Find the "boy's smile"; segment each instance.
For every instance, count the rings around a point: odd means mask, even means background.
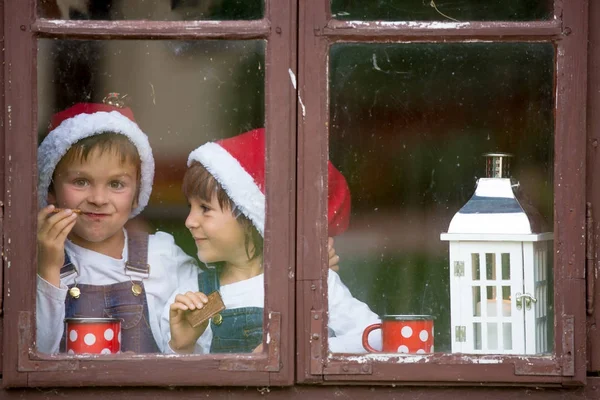
[[[53,182],[53,190],[48,196],[48,202],[62,208],[80,209],[82,214],[77,217],[77,221],[68,238],[74,243],[82,247],[115,257],[120,259],[123,248],[122,244],[124,240],[123,227],[128,220],[132,210],[136,205],[135,197],[137,192],[137,166],[129,161],[122,162],[121,155],[110,149],[105,150],[95,149],[90,152],[85,160],[74,160],[69,163],[59,163],[55,171]]]
[[[206,263],[225,262],[240,265],[247,263],[248,259],[245,248],[245,236],[243,228],[237,219],[228,208],[222,210],[217,199],[214,195],[212,201],[208,202],[195,198],[189,199],[190,205],[190,211],[186,221],[186,226],[191,232],[196,244],[200,261]]]

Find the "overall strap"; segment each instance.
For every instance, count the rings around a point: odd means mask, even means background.
[[[203,269],[201,273],[199,274],[198,279],[199,291],[206,294],[209,294],[220,289],[219,276],[219,269],[215,267],[208,267],[207,269]]]
[[[66,250],[64,252],[64,263],[60,270],[60,279],[62,279],[73,274],[77,272],[77,270],[75,266],[71,261],[69,256]]]
[[[147,232],[141,231],[133,231],[131,232],[127,231],[128,239],[128,259],[126,263],[126,272],[127,274],[131,272],[141,274],[149,275],[150,271],[150,266],[148,263],[148,248],[149,236]]]

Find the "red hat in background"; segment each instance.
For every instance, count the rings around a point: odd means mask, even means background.
[[[204,144],[190,153],[187,164],[188,168],[195,160],[203,165],[214,177],[243,214],[250,219],[259,232],[264,236],[265,204],[265,128],[259,128],[234,137]],[[351,198],[348,186],[344,176],[328,161],[328,220],[329,236],[333,236],[343,233],[347,228],[349,223]]]

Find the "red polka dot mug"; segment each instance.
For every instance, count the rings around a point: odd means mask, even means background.
[[[382,322],[370,325],[364,330],[362,338],[363,347],[370,352],[379,352],[370,346],[368,342],[369,333],[377,329],[381,329],[383,346],[382,352],[395,353],[420,354],[431,353],[434,351],[433,340],[433,317],[429,315],[385,315],[381,317]]]
[[[121,320],[117,318],[68,318],[64,320],[66,332],[66,348],[68,354],[113,354],[120,353],[121,349]]]

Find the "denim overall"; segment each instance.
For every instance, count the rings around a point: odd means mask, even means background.
[[[213,337],[210,349],[210,353],[250,353],[262,343],[263,333],[263,307],[241,307],[243,308],[227,309],[211,319],[211,328],[213,333]],[[219,274],[220,268],[210,268],[200,273],[198,278],[199,290],[205,294],[209,294],[216,290],[220,290]]]
[[[150,327],[148,306],[143,281],[139,280],[131,280],[108,285],[75,284],[69,285],[69,289],[75,286],[80,289],[80,297],[74,298],[68,294],[65,303],[65,318],[101,318],[108,317],[121,319],[121,352],[131,351],[137,353],[160,353]],[[128,232],[128,260],[125,267],[125,273],[131,277],[131,272],[148,276],[150,267],[147,262],[148,252],[148,234],[144,232]],[[65,251],[65,263],[61,270],[61,278],[77,272],[75,267],[70,261]],[[141,294],[136,296],[132,291],[132,287],[135,282],[142,288]],[[66,331],[62,337],[60,349],[63,353],[66,349]]]

